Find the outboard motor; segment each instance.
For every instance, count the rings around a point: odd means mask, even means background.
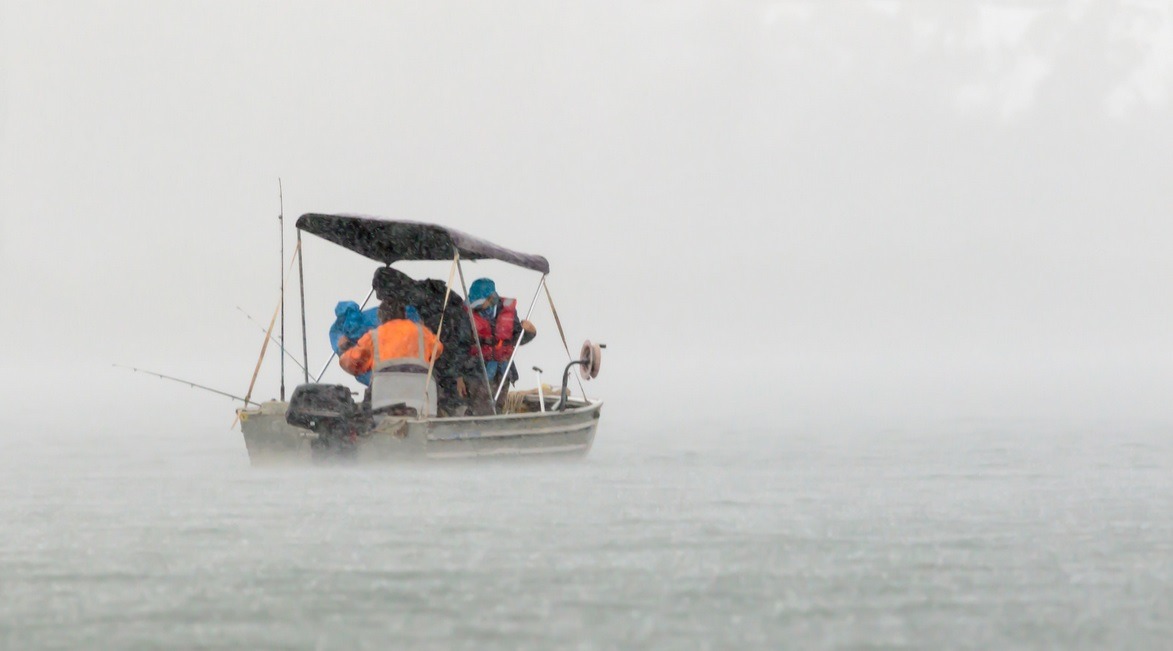
[[[319,436],[310,445],[315,459],[331,456],[353,456],[359,434],[369,429],[371,424],[369,417],[364,411],[362,405],[355,403],[349,388],[343,385],[319,384],[301,384],[294,390],[286,414],[286,422],[293,426],[311,430]]]

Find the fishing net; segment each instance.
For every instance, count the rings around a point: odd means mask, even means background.
[[[541,410],[537,403],[538,389],[536,388],[516,391],[510,391],[506,398],[503,413],[507,414],[516,413],[529,413]],[[549,385],[543,383],[542,388],[543,395],[548,398],[556,394],[554,389]],[[533,395],[536,398],[530,403],[526,403],[526,398]]]

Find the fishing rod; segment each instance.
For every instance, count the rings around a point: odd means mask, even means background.
[[[277,318],[282,306],[284,297],[282,295],[281,299],[272,316],[263,341],[256,365],[250,381],[248,390],[243,400],[249,403],[269,342],[272,337],[273,331]],[[293,257],[288,268],[284,274],[283,279],[287,278],[293,267],[293,263],[300,257],[300,253],[301,247],[299,242],[295,247]],[[230,428],[231,429],[235,427],[236,423],[240,421],[240,415],[242,410],[237,410],[237,414]]]
[[[243,402],[247,405],[251,404],[260,407],[259,403],[216,389],[179,378],[158,373],[151,371],[118,364],[113,364],[114,367],[121,368],[154,376],[163,379],[185,384],[193,388],[200,389],[239,401]]]
[[[282,338],[274,336],[273,338],[283,353],[300,368],[304,369],[299,361],[288,351],[284,347]],[[239,306],[236,306],[236,309],[252,322],[258,326],[262,332],[266,332],[264,326],[257,321],[246,312]]]

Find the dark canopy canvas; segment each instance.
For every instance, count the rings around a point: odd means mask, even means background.
[[[457,250],[465,260],[495,259],[545,274],[549,272],[549,263],[544,257],[515,252],[457,230],[437,225],[418,222],[398,220],[393,221],[369,216],[342,214],[332,215],[328,214],[306,213],[297,220],[297,228],[316,235],[366,257],[388,264],[401,260],[451,260]]]

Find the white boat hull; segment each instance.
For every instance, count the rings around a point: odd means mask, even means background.
[[[568,409],[560,412],[550,411],[483,417],[439,418],[389,418],[374,429],[357,437],[346,455],[347,460],[376,463],[402,461],[520,458],[581,457],[589,453],[595,436],[602,403],[571,401]],[[240,411],[241,427],[251,463],[255,465],[312,463],[316,459],[314,445],[319,436],[312,431],[290,425],[285,421],[286,402],[270,401],[255,409]]]

